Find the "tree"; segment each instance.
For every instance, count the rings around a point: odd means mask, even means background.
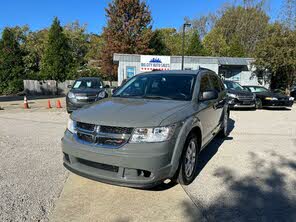
[[[170,51],[166,44],[165,43],[163,33],[159,30],[158,29],[154,31],[152,37],[150,41],[149,48],[152,49],[153,49],[153,53],[159,55],[170,55]]]
[[[151,23],[152,20],[150,11],[148,7],[144,1],[138,0],[113,0],[109,5],[106,10],[107,16],[107,25],[103,31],[104,44],[101,56],[102,60],[101,64],[102,72],[110,79],[115,79],[116,68],[113,63],[113,54],[116,53],[143,54],[148,54],[153,52],[149,47],[149,43],[152,36]]]
[[[25,69],[26,77],[30,79],[39,79],[41,78],[39,74],[40,74],[41,61],[45,50],[45,47],[48,36],[48,29],[44,29],[39,31],[33,32],[29,32],[25,39],[24,46],[25,53],[24,60],[24,65]]]
[[[266,38],[260,41],[256,48],[255,58],[256,58],[255,64],[258,69],[271,73],[271,85],[270,85],[272,89],[278,88],[282,88],[288,91],[293,82],[296,78],[296,31],[292,31],[282,26],[281,24],[275,23],[268,28],[268,33]]]
[[[85,66],[87,62],[86,58],[85,58],[88,51],[88,39],[89,37],[87,33],[86,35],[86,30],[87,26],[85,25],[80,25],[78,21],[75,21],[64,26],[64,32],[68,40],[68,43],[70,48],[71,56],[73,59],[73,64],[76,68],[78,70]],[[68,76],[69,79],[73,76]]]
[[[41,74],[44,79],[48,79],[55,80],[59,82],[65,81],[68,76],[75,68],[73,61],[68,40],[64,33],[63,34],[63,29],[60,25],[59,20],[55,17],[52,24],[48,34],[48,40],[45,49],[41,64]]]
[[[23,85],[22,78],[23,80],[24,75],[23,52],[20,47],[20,45],[18,41],[18,37],[15,32],[13,28],[5,28],[3,31],[1,40],[0,41],[0,93],[7,93],[5,94],[15,93],[22,89]]]
[[[296,0],[284,0],[283,6],[281,12],[282,10],[281,19],[282,23],[284,24],[286,28],[293,30],[296,30]]]
[[[200,39],[200,36],[198,32],[196,31],[195,30],[191,37],[190,42],[188,46],[187,52],[186,55],[193,56],[200,56],[204,55],[204,49],[202,43]]]
[[[104,43],[103,37],[99,35],[95,34],[90,34],[88,40],[88,51],[86,55],[86,58],[88,61],[93,60],[100,60],[100,57],[101,53]]]
[[[205,50],[205,54],[209,56],[228,56],[229,54],[229,47],[226,40],[224,36],[219,29],[215,28],[210,33],[206,35],[203,41],[203,43]]]

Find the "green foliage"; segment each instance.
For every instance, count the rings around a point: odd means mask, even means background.
[[[29,32],[25,39],[24,46],[25,54],[24,58],[24,62],[26,77],[29,79],[39,79],[41,78],[39,74],[40,70],[41,62],[45,49],[46,41],[47,43],[48,34],[48,30],[44,29],[36,32]]]
[[[117,70],[113,63],[113,54],[116,53],[143,54],[149,54],[153,52],[149,47],[149,43],[152,36],[151,23],[152,20],[150,11],[148,7],[144,1],[138,0],[113,0],[109,5],[106,11],[107,15],[107,26],[105,27],[103,32],[104,44],[102,51],[102,72],[111,79],[115,79],[117,74],[116,70]]]
[[[54,20],[48,34],[48,40],[42,60],[41,65],[41,75],[43,79],[49,79],[59,81],[61,82],[66,80],[69,75],[71,76],[72,73],[75,68],[75,63],[73,63],[73,59],[70,49],[71,51],[67,37],[65,35],[58,19],[54,17]]]
[[[104,43],[102,36],[95,34],[90,34],[88,37],[88,50],[86,56],[86,58],[88,61],[93,60],[98,60],[100,59],[101,51],[103,47]]]
[[[79,68],[83,66],[87,63],[86,58],[85,58],[88,51],[88,36],[86,33],[86,25],[80,25],[78,21],[75,21],[75,22],[68,24],[64,27],[64,32],[67,38],[70,49],[71,56],[73,59],[73,63]]]
[[[24,75],[23,52],[20,47],[19,40],[18,36],[14,29],[9,28],[5,28],[3,31],[1,40],[0,41],[0,93],[4,94],[8,94],[15,93],[22,90],[22,80]]]
[[[204,49],[202,43],[200,39],[200,36],[198,32],[196,31],[194,31],[192,35],[188,46],[186,55],[193,56],[201,56],[205,54]]]
[[[269,18],[263,10],[256,5],[256,6],[243,7],[239,6],[232,6],[227,8],[222,12],[222,16],[217,20],[215,25],[213,29],[205,36],[204,44],[208,51],[209,55],[216,56],[238,56],[251,57],[255,50],[256,44],[265,36],[266,32],[266,28],[268,25]]]
[[[159,31],[158,29],[154,31],[152,37],[150,41],[149,48],[152,49],[153,49],[153,54],[160,55],[170,55],[170,51],[166,44],[165,45],[164,36],[160,29]]]
[[[296,31],[292,31],[283,27],[282,25],[276,23],[268,27],[267,36],[266,38],[260,41],[256,48],[255,56],[256,60],[255,65],[260,69],[272,73],[271,84],[271,88],[282,88],[289,89],[293,82],[296,78]]]
[[[178,32],[176,29],[172,28],[163,28],[158,30],[160,34],[161,35],[163,36],[163,40],[170,53],[170,55],[181,55],[182,53],[182,33]]]

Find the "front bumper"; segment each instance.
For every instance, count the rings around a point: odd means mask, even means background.
[[[83,107],[84,106],[95,102],[97,100],[89,101],[82,102],[80,101],[76,101],[76,102],[72,100],[70,100],[67,96],[66,101],[67,111],[70,112],[72,112]]]
[[[150,188],[173,176],[171,164],[171,159],[173,147],[175,142],[173,141],[158,143],[127,144],[117,149],[103,148],[96,145],[90,145],[82,144],[76,141],[74,136],[70,132],[66,131],[62,141],[62,148],[64,155],[64,166],[71,171],[84,177],[104,182],[123,186],[143,188]]]
[[[262,102],[262,106],[268,108],[279,108],[292,107],[294,102],[294,101],[287,100],[283,101],[277,100],[263,100]]]
[[[256,106],[256,101],[254,100],[246,100],[242,101],[237,99],[229,99],[228,104],[229,104],[229,108],[233,109],[234,108],[255,108]]]

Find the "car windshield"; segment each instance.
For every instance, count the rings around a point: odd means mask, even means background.
[[[84,79],[82,80],[76,80],[73,86],[73,89],[87,89],[89,88],[93,89],[97,89],[102,88],[102,86],[101,81],[100,81],[96,79]]]
[[[265,92],[269,92],[269,90],[263,87],[249,86],[248,87],[248,88],[251,92],[256,93]]]
[[[146,75],[140,75],[136,76],[131,79],[124,85],[113,95],[114,97],[137,98],[158,99],[187,100],[191,100],[194,85],[196,76],[195,75],[161,74],[148,74]]]
[[[224,85],[226,89],[237,90],[244,90],[244,89],[239,83],[228,81],[224,81]]]

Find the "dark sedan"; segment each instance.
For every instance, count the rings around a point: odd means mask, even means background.
[[[110,86],[105,86],[100,78],[92,77],[84,77],[76,80],[73,86],[68,86],[72,88],[71,89],[68,93],[66,99],[67,108],[67,112],[70,113],[73,111],[86,105],[102,99],[108,97],[108,95],[105,89],[109,87]]]
[[[225,80],[224,83],[224,85],[227,90],[228,99],[229,107],[232,108],[255,108],[256,106],[256,99],[255,101],[256,96],[252,93],[249,91],[244,89],[239,83],[232,81]]]
[[[294,100],[294,98],[293,97],[282,95],[284,94],[276,93],[272,92],[266,88],[261,86],[245,86],[243,87],[251,92],[256,94],[256,105],[258,109],[265,107],[268,108],[279,108],[292,107]]]

